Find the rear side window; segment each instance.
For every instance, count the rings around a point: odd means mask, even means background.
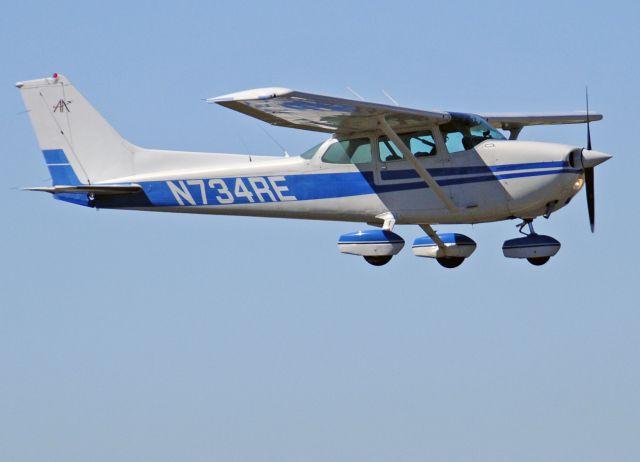
[[[358,138],[360,139],[344,140],[333,143],[326,151],[322,158],[323,162],[335,164],[361,164],[370,163],[372,159],[370,142],[368,138]]]

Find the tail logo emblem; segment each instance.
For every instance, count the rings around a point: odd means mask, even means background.
[[[71,102],[72,101],[65,101],[62,99],[60,99],[57,104],[53,107],[53,112],[70,112],[70,110],[68,106]]]

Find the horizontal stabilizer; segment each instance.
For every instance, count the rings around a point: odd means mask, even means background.
[[[67,193],[105,195],[112,195],[133,194],[144,191],[142,187],[138,185],[98,185],[94,186],[90,185],[70,186],[60,185],[62,186],[44,187],[36,187],[24,188],[24,190],[32,191],[47,192],[53,194]]]

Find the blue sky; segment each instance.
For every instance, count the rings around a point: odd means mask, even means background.
[[[8,2],[0,19],[3,167],[0,171],[2,222],[0,229],[0,459],[16,461],[230,460],[235,461],[423,461],[635,461],[639,460],[640,396],[638,281],[637,127],[640,6],[630,1],[600,3],[406,2],[113,2]],[[146,147],[278,155],[280,150],[254,119],[204,103],[201,99],[243,89],[273,85],[349,97],[349,86],[369,100],[385,102],[384,89],[403,105],[420,108],[471,111],[573,111],[584,107],[584,85],[589,84],[592,108],[606,117],[592,126],[594,147],[616,157],[596,170],[597,234],[590,234],[584,194],[548,221],[538,220],[535,228],[562,241],[561,252],[541,269],[501,256],[502,241],[518,236],[513,222],[441,228],[471,235],[480,245],[472,258],[453,272],[405,251],[384,268],[373,268],[358,258],[338,254],[337,236],[363,227],[358,224],[88,210],[17,188],[48,183],[48,175],[14,82],[48,75],[63,72],[127,139]],[[521,138],[585,145],[583,126],[525,129]],[[323,139],[324,135],[264,126],[290,153],[298,153]],[[418,227],[397,227],[407,242],[422,234]]]

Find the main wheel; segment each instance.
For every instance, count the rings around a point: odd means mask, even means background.
[[[446,268],[453,268],[457,267],[463,263],[465,259],[464,257],[441,257],[436,259],[438,263],[442,266]]]
[[[376,266],[381,266],[386,264],[391,260],[392,256],[364,256],[364,259],[370,264]]]
[[[550,257],[546,256],[547,257],[535,257],[527,258],[527,259],[532,265],[539,266],[543,265],[549,261]]]

